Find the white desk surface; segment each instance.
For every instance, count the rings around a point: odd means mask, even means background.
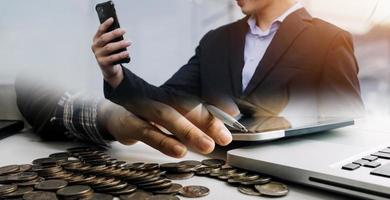
[[[70,147],[79,146],[79,144],[63,142],[42,142],[39,137],[30,133],[22,133],[0,140],[0,166],[15,164],[31,163],[34,159],[48,156],[49,154],[64,151]],[[118,159],[126,161],[130,163],[142,161],[143,162],[155,162],[159,163],[174,162],[178,162],[179,160],[168,157],[146,145],[140,142],[134,145],[129,146],[125,146],[115,142],[112,146],[108,153]],[[196,177],[182,181],[174,181],[183,185],[202,185],[207,187],[211,190],[208,196],[198,199],[223,199],[236,200],[243,199],[247,200],[254,199],[274,199],[263,197],[249,196],[242,194],[235,188],[219,180],[203,177]],[[312,188],[291,183],[287,183],[290,189],[290,192],[287,196],[279,199],[290,199],[299,200],[308,199],[313,200],[318,199],[322,200],[349,199],[348,197]],[[217,150],[216,153],[206,156],[198,154],[192,152],[188,152],[187,156],[181,160],[189,160],[193,159],[198,160],[202,160],[208,157],[217,157],[224,158],[227,153],[223,151]],[[187,198],[179,197],[183,199]]]

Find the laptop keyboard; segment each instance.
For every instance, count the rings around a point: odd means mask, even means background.
[[[383,165],[377,160],[382,159],[390,160],[390,147],[389,147],[367,156],[360,159],[347,164],[343,166],[342,167],[343,170],[347,170],[352,171],[357,169],[361,167],[373,168],[373,171],[370,172],[370,174],[375,175],[387,177],[390,177],[390,163]]]

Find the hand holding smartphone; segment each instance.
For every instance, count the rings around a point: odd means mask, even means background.
[[[110,18],[113,18],[113,22],[111,26],[107,29],[107,32],[110,32],[120,28],[119,22],[117,16],[114,4],[111,0],[106,2],[102,3],[96,5],[96,9],[101,24],[103,23]],[[125,63],[129,63],[131,59],[129,58],[131,57],[127,57],[113,63],[112,62],[113,65]],[[118,42],[124,40],[123,36],[120,36],[115,38],[108,43],[111,43]],[[127,48],[123,48],[115,51],[110,54],[111,55],[117,54],[122,52],[127,51]]]

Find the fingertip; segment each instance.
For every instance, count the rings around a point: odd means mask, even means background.
[[[187,148],[185,146],[177,144],[177,146],[176,144],[173,148],[173,153],[174,157],[179,158],[180,158],[184,157],[187,153]]]
[[[230,132],[225,126],[223,131],[222,129],[223,137],[221,139],[221,145],[224,146],[225,146],[231,143],[233,139],[232,136],[231,132]]]
[[[207,137],[204,137],[199,140],[201,140],[199,146],[198,144],[199,149],[203,154],[207,154],[211,153],[214,149],[215,147],[215,143],[211,138]]]

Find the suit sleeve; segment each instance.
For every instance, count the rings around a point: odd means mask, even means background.
[[[107,82],[104,82],[104,93],[106,98],[120,105],[124,106],[128,104],[131,99],[138,98],[147,98],[156,100],[164,103],[171,104],[172,100],[172,97],[178,93],[184,93],[200,97],[200,70],[199,72],[200,64],[202,43],[210,32],[202,38],[199,45],[196,49],[195,54],[189,61],[189,62],[178,70],[169,80],[159,87],[150,84],[124,67],[122,67],[124,74],[124,79],[117,88],[113,89]]]
[[[64,89],[59,85],[53,84],[55,81],[43,81],[39,77],[22,76],[18,77],[15,83],[15,89],[17,97],[17,104],[20,111],[26,120],[33,128],[34,132],[41,136],[42,139],[49,140],[72,140],[86,142],[101,146],[108,146],[110,141],[114,139],[101,125],[98,120],[98,114],[100,98],[97,98],[96,95],[89,95],[82,93],[77,93],[77,95],[71,95],[71,92]]]
[[[17,99],[17,104],[20,111],[26,120],[33,128],[35,133],[39,134],[43,139],[52,140],[64,140],[68,138],[63,134],[66,130],[59,126],[54,126],[51,122],[50,124],[50,119],[54,116],[57,106],[62,94],[66,91],[61,91],[61,89],[52,86],[36,79],[20,75],[17,78],[15,82],[15,88]]]
[[[349,33],[342,31],[335,36],[328,50],[323,66],[319,86],[319,111],[321,116],[336,117],[334,116],[353,117],[359,117],[364,115],[364,105],[361,97],[360,86],[358,78],[358,73],[359,69],[354,53],[354,49],[352,39]]]

